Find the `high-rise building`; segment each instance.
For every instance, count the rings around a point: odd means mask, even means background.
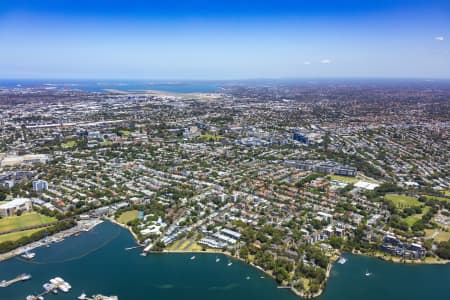
[[[37,180],[32,182],[33,188],[33,190],[37,191],[41,191],[49,189],[48,188],[48,182],[44,180]]]

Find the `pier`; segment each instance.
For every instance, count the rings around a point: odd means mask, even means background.
[[[132,246],[134,247],[129,247],[125,248],[126,251],[139,248],[142,248],[144,246]]]
[[[153,246],[153,244],[151,243],[145,247],[144,252],[146,253],[150,251]]]
[[[18,282],[23,281],[30,279],[31,279],[31,275],[27,274],[22,274],[11,280],[4,280],[0,282],[0,287],[7,287]]]

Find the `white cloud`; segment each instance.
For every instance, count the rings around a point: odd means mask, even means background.
[[[330,64],[331,62],[331,60],[329,59],[322,59],[320,62],[320,63],[325,64]]]
[[[444,39],[444,36],[436,36],[435,39],[437,41],[444,41],[445,37]]]
[[[304,65],[310,65],[312,63],[308,61],[306,61],[305,60]]]

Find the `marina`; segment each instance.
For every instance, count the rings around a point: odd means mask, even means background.
[[[102,223],[103,221],[99,219],[93,219],[95,220],[81,221],[78,222],[77,226],[61,232],[57,233],[51,237],[47,236],[40,240],[29,244],[6,253],[0,254],[0,262],[20,255],[25,259],[32,259],[35,257],[35,253],[30,253],[31,250],[44,246],[48,248],[53,243],[57,244],[62,242],[65,238],[79,234],[84,232],[88,232],[98,225]]]
[[[56,294],[54,295],[58,294],[58,290],[59,290],[65,293],[68,293],[71,289],[72,288],[70,284],[60,277],[57,277],[50,279],[49,282],[43,284],[44,291],[36,295],[27,295],[26,300],[44,299],[44,295],[51,293]]]

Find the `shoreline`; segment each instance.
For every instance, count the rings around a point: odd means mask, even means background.
[[[234,256],[230,253],[226,251],[224,252],[218,249],[218,251],[210,249],[205,251],[199,250],[195,250],[187,251],[183,250],[179,251],[168,250],[158,251],[151,251],[147,253],[156,254],[215,254],[221,254],[225,256],[239,261],[245,264],[255,268],[271,278],[276,281],[275,276],[264,269],[262,267],[250,262],[248,262],[238,256]],[[331,273],[332,266],[335,261],[330,263],[326,271],[326,276],[323,284],[318,292],[312,295],[308,295],[304,292],[296,289],[293,286],[283,285],[276,282],[278,285],[278,287],[282,287],[288,289],[296,295],[304,299],[310,299],[319,297],[324,291],[326,286],[327,281]]]
[[[52,235],[42,239],[22,246],[14,249],[6,253],[0,254],[0,262],[5,261],[20,255],[26,251],[32,250],[43,246],[51,243],[63,241],[64,239],[75,235],[79,233],[86,232],[91,230],[104,221],[100,219],[94,219],[87,221],[78,221],[76,226],[63,231],[58,232]]]
[[[138,238],[136,234],[133,232],[132,228],[125,224],[120,223],[112,218],[106,218],[106,220],[129,231],[133,237],[137,245],[141,247],[142,247],[146,246],[140,243]]]
[[[345,252],[341,254],[350,253],[355,255],[359,255],[369,257],[391,263],[399,264],[420,265],[443,265],[450,264],[450,260],[440,259],[442,260],[437,260],[437,259],[430,261],[422,260],[418,259],[414,260],[408,259],[404,261],[401,261],[402,258],[400,257],[386,256],[382,256],[378,254],[362,253],[353,251],[354,252]]]
[[[355,252],[343,252],[339,251],[337,257],[331,260],[327,267],[325,275],[325,279],[319,290],[315,293],[311,295],[307,294],[303,291],[299,291],[292,286],[284,286],[290,289],[294,294],[304,299],[311,299],[316,298],[322,295],[326,288],[333,266],[340,257],[346,253],[349,253],[355,255],[360,255],[370,257],[374,259],[379,259],[385,261],[389,263],[404,264],[419,265],[442,265],[449,264],[450,260],[439,262],[421,261],[423,260],[415,261],[406,261],[404,262],[387,260],[382,257],[374,255]],[[191,250],[187,251],[183,250],[169,250],[165,249],[161,251],[149,251],[146,253],[159,254],[174,254],[178,253],[183,254],[193,253],[214,254],[222,254],[230,258],[232,258],[255,268],[274,279],[275,281],[275,277],[263,268],[252,263],[250,263],[237,256],[234,256],[230,253],[226,251],[224,252],[219,249],[216,250],[212,249],[207,249],[206,251],[200,250]],[[119,223],[112,219],[112,223],[116,224],[123,228],[127,229],[132,235],[139,246],[146,246],[140,244],[136,236],[130,227],[126,225]]]
[[[313,294],[302,290],[298,290],[292,286],[288,285],[284,285],[277,282],[275,277],[272,273],[253,263],[245,260],[236,255],[232,255],[229,251],[223,251],[220,249],[207,248],[206,250],[169,250],[165,249],[161,251],[149,251],[146,253],[157,254],[220,254],[230,259],[234,259],[240,262],[255,268],[259,271],[272,278],[277,283],[278,287],[282,287],[288,289],[297,296],[304,299],[312,299],[321,296],[325,291],[332,269],[334,265],[340,257],[346,254],[365,256],[370,258],[377,259],[390,263],[417,265],[445,265],[450,263],[450,260],[434,261],[413,260],[403,261],[388,260],[380,255],[368,253],[352,252],[339,252],[331,257],[325,273],[325,278],[318,291]],[[59,242],[68,237],[84,232],[88,232],[98,225],[104,222],[104,220],[98,219],[92,220],[80,223],[76,226],[48,237],[52,242]],[[25,251],[41,247],[50,242],[43,239],[15,249],[9,252],[0,255],[0,262],[10,259],[21,254]],[[138,247],[145,247],[138,240],[136,235],[129,226],[122,224],[111,218],[104,219],[129,231],[133,237]]]

